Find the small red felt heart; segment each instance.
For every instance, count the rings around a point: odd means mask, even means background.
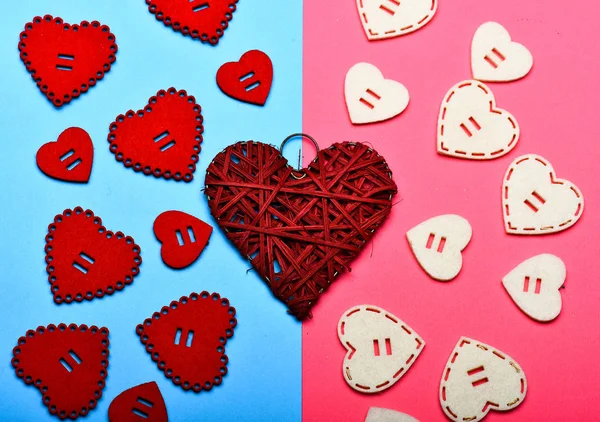
[[[218,86],[226,95],[244,102],[259,105],[264,105],[270,92],[273,76],[273,68],[272,63],[268,55],[259,50],[252,50],[245,53],[238,62],[229,62],[222,65],[219,69],[216,77]]]
[[[228,21],[232,20],[232,15],[236,8],[236,4],[239,0],[146,0],[150,12],[155,15],[156,19],[173,28],[173,30],[178,31],[193,38],[198,38],[203,42],[208,42],[211,44],[216,45],[228,26]]]
[[[162,213],[155,219],[154,226],[154,232],[157,239],[162,243],[161,252],[161,256],[164,263],[172,268],[179,269],[187,267],[197,260],[207,243],[212,232],[212,227],[201,220],[184,212],[171,210]]]
[[[20,35],[19,50],[21,59],[39,88],[55,106],[59,107],[78,97],[96,84],[109,70],[116,59],[117,45],[109,27],[96,21],[90,22],[84,21],[79,24],[70,25],[61,19],[47,15],[43,18],[35,17],[32,22],[26,24],[25,29]]]
[[[136,331],[149,354],[158,366],[175,385],[180,386],[185,390],[192,390],[197,393],[203,390],[209,390],[215,385],[220,385],[223,377],[227,372],[228,359],[224,352],[227,339],[232,337],[237,321],[235,317],[235,308],[229,306],[229,301],[216,293],[210,294],[204,290],[201,294],[193,293],[188,297],[182,297],[178,302],[174,301],[157,312],[136,327]]]
[[[53,223],[49,225],[45,248],[48,278],[55,303],[90,300],[96,297],[102,297],[106,294],[112,294],[117,290],[121,290],[127,285],[132,283],[134,278],[139,272],[139,267],[141,263],[140,248],[131,237],[125,235],[121,232],[113,233],[102,226],[102,220],[89,210],[84,211],[80,206],[73,210],[69,209],[56,216]]]
[[[83,129],[76,127],[71,127],[62,132],[57,141],[44,144],[38,151],[36,155],[36,161],[38,166],[43,173],[52,178],[65,181],[72,182],[86,183],[89,179],[92,167],[93,157],[93,143],[88,133]]]
[[[160,390],[156,382],[149,382],[131,388],[118,395],[111,403],[108,412],[108,418],[110,422],[139,422],[143,420],[147,422],[168,422],[168,417],[167,410]]]
[[[211,212],[228,238],[266,281],[276,297],[287,305],[291,314],[302,320],[312,315],[310,310],[339,275],[350,268],[350,264],[358,255],[391,212],[392,198],[397,189],[386,161],[373,148],[361,143],[336,143],[324,150],[319,151],[314,161],[305,169],[295,171],[277,149],[259,142],[240,142],[227,148],[216,156],[207,169],[205,191]]]
[[[12,365],[15,369],[16,375],[29,385],[33,384],[42,392],[43,402],[48,408],[51,414],[63,419],[75,419],[79,416],[86,416],[90,410],[95,408],[104,388],[107,373],[109,350],[108,329],[74,324],[69,325],[59,324],[46,327],[41,326],[34,330],[29,330],[24,337],[19,338],[18,344],[13,350]]]
[[[119,115],[111,125],[109,134],[110,150],[115,156],[117,161],[122,162],[127,168],[131,167],[137,172],[141,171],[145,174],[168,179],[191,181],[198,161],[203,130],[203,119],[200,107],[193,96],[188,96],[185,90],[177,91],[174,87],[167,90],[162,90],[148,100],[148,104],[143,110],[129,111],[124,115]]]

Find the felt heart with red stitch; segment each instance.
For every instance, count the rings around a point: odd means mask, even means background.
[[[198,38],[203,42],[208,42],[213,45],[217,44],[224,31],[228,26],[228,22],[232,19],[232,15],[236,8],[236,4],[239,0],[145,0],[150,12],[155,15],[156,19],[173,28],[173,30],[178,31],[193,38]]]
[[[55,106],[59,107],[78,97],[96,84],[109,70],[116,59],[117,45],[109,27],[96,21],[70,25],[61,19],[47,15],[43,18],[35,17],[32,22],[26,24],[25,29],[20,35],[19,45],[20,57],[36,83],[42,92]]]
[[[115,154],[116,160],[137,172],[141,171],[145,174],[168,179],[191,181],[198,161],[203,130],[203,119],[200,106],[193,96],[188,96],[187,91],[170,88],[166,90],[160,90],[155,96],[151,97],[144,109],[136,112],[130,110],[124,115],[119,115],[111,125],[108,137],[111,152]]]
[[[390,213],[392,205],[392,197],[397,191],[390,169],[384,159],[369,146],[359,143],[336,143],[324,150],[319,151],[314,161],[306,168],[296,172],[276,148],[257,142],[240,142],[227,148],[216,156],[207,169],[205,191],[211,212],[226,235],[266,281],[276,297],[287,305],[291,313],[301,320],[311,316],[311,309],[337,276],[346,270]]]
[[[95,297],[102,297],[106,294],[112,294],[133,282],[133,278],[139,274],[139,266],[142,261],[139,246],[135,244],[133,238],[126,236],[121,232],[114,233],[106,229],[102,224],[102,220],[90,210],[85,211],[80,207],[68,209],[54,218],[54,222],[49,225],[45,248],[48,278],[56,304],[66,302],[91,300]]]
[[[107,328],[99,328],[95,326],[58,324],[45,327],[41,326],[34,330],[30,330],[18,340],[18,344],[13,350],[12,364],[18,376],[28,385],[33,384],[43,394],[43,402],[48,408],[51,414],[63,419],[87,415],[90,409],[94,409],[101,396],[107,375],[108,359],[109,332]]]
[[[136,327],[136,331],[149,354],[158,366],[175,385],[180,386],[185,390],[192,390],[197,393],[203,390],[209,390],[215,385],[220,385],[223,377],[227,372],[228,357],[225,353],[225,344],[233,335],[237,321],[235,317],[235,308],[231,307],[228,300],[216,293],[210,294],[204,290],[201,294],[193,293],[188,297],[183,297],[164,307]]]

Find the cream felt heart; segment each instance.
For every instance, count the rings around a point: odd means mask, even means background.
[[[562,310],[562,300],[559,290],[563,285],[566,278],[566,267],[561,259],[551,254],[541,254],[528,259],[520,264],[502,279],[502,283],[513,300],[522,311],[535,320],[543,322],[550,321],[556,318]]]
[[[466,337],[461,337],[449,358],[442,376],[439,395],[442,408],[449,419],[461,422],[466,421],[474,422],[482,420],[490,410],[505,411],[515,408],[522,403],[526,395],[527,383],[524,372],[514,359],[502,352],[488,345]]]
[[[390,119],[405,110],[409,102],[409,94],[407,89],[397,81],[385,79],[377,67],[368,63],[358,63],[349,70],[345,79],[345,96],[350,118],[353,124],[366,124]]]
[[[368,412],[365,422],[419,422],[418,420],[404,413],[393,410],[382,408],[375,407],[371,407]]]
[[[415,331],[394,315],[381,308],[370,305],[360,305],[347,310],[340,319],[338,325],[338,335],[347,352],[343,362],[343,376],[350,387],[361,393],[376,393],[384,390],[395,384],[409,369],[423,350],[425,343]]]
[[[433,17],[437,9],[438,0],[357,0],[357,6],[363,28],[369,40],[376,40],[400,36],[418,30],[429,22]]]
[[[510,113],[505,110],[497,108],[495,98],[490,88],[481,82],[471,80],[461,82],[450,89],[442,103],[438,120],[437,151],[441,154],[461,158],[479,160],[486,160],[498,158],[508,153],[516,146],[519,139],[520,129],[516,119]]]
[[[497,82],[504,81],[513,81],[521,78],[528,74],[533,65],[533,58],[529,50],[521,44],[512,41],[509,33],[503,26],[495,22],[487,22],[479,27],[474,36],[471,47],[471,62],[473,78],[483,81]]]
[[[506,232],[512,234],[535,235],[558,232],[573,226],[581,217],[584,207],[584,199],[582,193],[573,183],[556,177],[553,167],[547,160],[540,156],[533,154],[528,154],[515,159],[508,169],[505,176],[502,191],[503,213]]]
[[[468,221],[459,215],[441,215],[425,221],[409,230],[406,234],[407,239],[413,253],[421,267],[433,278],[440,281],[447,281],[456,277],[462,268],[462,251],[470,241],[472,234],[472,229]]]

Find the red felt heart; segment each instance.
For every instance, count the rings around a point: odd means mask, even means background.
[[[117,290],[121,290],[127,285],[132,283],[134,278],[139,272],[139,267],[141,263],[140,248],[131,237],[125,235],[121,232],[113,233],[102,226],[102,220],[89,210],[84,211],[80,206],[73,210],[69,209],[56,216],[53,223],[49,225],[45,248],[48,277],[55,302],[59,304],[63,302],[70,303],[74,300],[80,302],[84,299],[91,300],[95,297],[102,297],[106,294],[112,294]]]
[[[90,410],[95,408],[104,388],[107,372],[109,351],[108,328],[93,327],[60,324],[46,327],[41,326],[35,330],[29,330],[24,337],[19,338],[18,344],[13,350],[12,364],[16,371],[16,375],[29,385],[34,384],[43,394],[43,402],[48,408],[51,414],[63,419],[87,415]]]
[[[117,45],[109,27],[96,21],[90,22],[84,21],[79,24],[70,25],[61,19],[47,15],[43,18],[35,17],[32,22],[26,24],[25,29],[20,35],[19,49],[21,59],[39,88],[55,106],[59,107],[78,97],[96,84],[109,70],[116,59]]]
[[[252,50],[245,53],[238,62],[229,62],[222,65],[218,70],[216,79],[219,87],[226,95],[244,102],[259,105],[264,105],[269,94],[272,83],[273,75],[273,68],[272,63],[268,55],[259,50]]]
[[[197,260],[207,243],[212,232],[212,227],[196,217],[180,211],[167,211],[160,214],[156,219],[154,223],[154,232],[157,239],[162,243],[161,252],[161,256],[164,263],[170,267],[177,269],[185,268]]]
[[[38,151],[36,155],[36,162],[41,171],[48,176],[63,181],[84,183],[88,182],[92,168],[93,156],[93,144],[91,138],[85,130],[77,127],[71,127],[62,132],[57,141],[44,144]]]
[[[291,313],[301,320],[307,317],[320,296],[343,270],[350,270],[349,265],[367,243],[392,210],[392,198],[397,189],[385,160],[373,149],[361,143],[336,143],[319,153],[306,170],[294,171],[278,150],[268,145],[256,142],[241,142],[228,147],[216,156],[207,169],[205,191],[211,212],[226,235],[266,281],[277,298],[287,305]]]
[[[203,390],[209,390],[215,385],[220,385],[223,377],[227,372],[228,359],[224,352],[227,339],[232,337],[237,321],[235,317],[235,308],[229,306],[229,301],[216,293],[210,294],[205,291],[200,294],[193,293],[188,297],[183,297],[177,302],[173,301],[170,305],[164,307],[136,327],[136,332],[158,366],[174,384],[180,386],[185,390],[192,390],[197,393]]]
[[[108,137],[111,152],[115,155],[116,159],[127,167],[132,167],[134,171],[167,179],[183,180],[187,182],[192,180],[199,154],[203,130],[201,108],[196,102],[194,96],[188,96],[185,90],[178,91],[174,88],[158,91],[156,96],[150,98],[146,107],[136,113],[131,110],[124,115],[119,115],[111,125]]]
[[[178,31],[193,38],[198,38],[203,42],[208,42],[211,44],[216,45],[228,26],[228,21],[232,20],[232,15],[236,8],[236,4],[239,0],[146,0],[150,12],[155,15],[156,19],[173,28],[173,30]]]
[[[147,422],[168,422],[167,410],[160,390],[156,382],[149,382],[131,388],[118,395],[111,403],[108,412],[108,418],[110,422],[139,422],[143,420]]]

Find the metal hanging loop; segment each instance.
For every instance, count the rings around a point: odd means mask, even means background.
[[[303,133],[294,133],[285,138],[282,143],[279,150],[283,155],[283,149],[286,143],[290,140],[297,137],[306,138],[310,140],[314,145],[316,149],[317,154],[319,153],[320,149],[318,144],[316,140],[311,136],[307,134]],[[298,164],[297,171],[302,171],[301,158],[301,150],[299,150],[298,159]]]

